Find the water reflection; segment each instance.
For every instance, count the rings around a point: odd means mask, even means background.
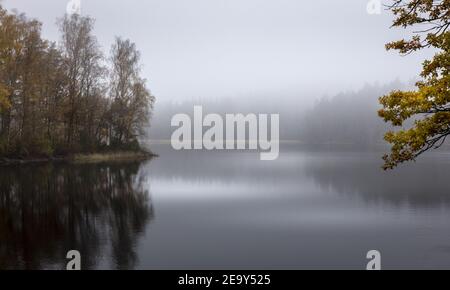
[[[111,164],[82,164],[78,165],[58,164],[31,165],[0,168],[0,269],[65,269],[65,257],[68,250],[75,249],[82,253],[82,269],[107,268],[129,269],[135,267],[138,261],[135,250],[137,242],[153,215],[149,194],[142,185],[145,178],[138,174],[140,163],[113,163]]]
[[[0,268],[36,269],[41,268],[65,268],[65,253],[70,249],[80,250],[83,256],[83,268],[122,269],[365,269],[367,250],[378,249],[383,253],[383,269],[450,268],[450,198],[447,174],[450,169],[450,159],[446,152],[428,154],[418,161],[390,172],[381,171],[381,153],[330,150],[322,149],[307,150],[303,148],[282,146],[280,158],[272,162],[261,162],[256,152],[194,151],[175,151],[167,146],[153,148],[161,156],[147,163],[65,165],[61,164],[0,168]],[[152,203],[157,209],[157,219],[153,219]],[[152,200],[149,200],[150,183]]]
[[[450,168],[450,161],[448,153],[440,152],[435,152],[423,157],[416,163],[409,163],[402,166],[393,171],[384,171],[380,169],[381,163],[379,157],[382,153],[356,153],[352,152],[340,153],[323,152],[310,155],[305,164],[305,176],[312,178],[323,191],[333,192],[350,197],[358,197],[368,203],[385,204],[397,207],[405,206],[416,209],[439,207],[448,207],[450,203],[449,187],[447,174]]]
[[[154,148],[161,157],[142,169],[151,179],[153,197],[158,210],[158,220],[152,226],[150,233],[143,238],[140,269],[298,269],[365,269],[367,252],[373,248],[382,252],[384,269],[399,269],[450,268],[450,199],[447,173],[450,168],[450,159],[446,152],[432,152],[415,163],[410,163],[394,171],[382,172],[381,152],[362,152],[321,148],[310,150],[282,145],[280,158],[272,162],[261,162],[256,152],[236,152],[174,151],[169,148]]]
[[[273,187],[277,188],[277,195],[292,193],[298,196],[302,195],[312,181],[319,192],[328,194],[329,199],[334,195],[351,198],[355,197],[370,203],[377,204],[381,203],[396,207],[407,205],[413,209],[450,206],[450,199],[448,179],[447,175],[450,169],[450,153],[443,151],[435,151],[423,156],[416,162],[407,163],[392,171],[385,171],[381,170],[383,152],[358,151],[353,148],[345,148],[341,150],[321,148],[310,148],[305,146],[281,144],[282,154],[278,160],[270,162],[262,162],[258,160],[258,152],[210,152],[204,151],[176,152],[165,146],[157,147],[158,152],[162,157],[156,160],[157,170],[144,167],[156,182],[164,180],[171,184],[185,183],[194,184],[207,184],[213,182],[223,184],[226,188],[238,184],[249,187],[248,191],[257,191],[261,196],[261,189],[266,190]]]

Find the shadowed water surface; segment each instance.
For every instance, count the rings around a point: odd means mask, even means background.
[[[381,251],[383,268],[450,268],[450,187],[447,182],[450,169],[450,155],[441,151],[429,154],[416,163],[412,163],[391,172],[381,171],[380,153],[324,150],[283,145],[278,161],[260,161],[257,152],[239,152],[173,151],[167,146],[153,146],[160,157],[144,163],[110,163],[75,165],[53,164],[0,168],[0,268],[65,268],[67,250],[75,249],[81,251],[83,268],[96,269],[224,269],[263,269],[346,268],[365,269],[366,253],[373,249]]]

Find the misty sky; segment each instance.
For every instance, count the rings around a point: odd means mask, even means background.
[[[115,36],[123,36],[135,42],[142,53],[143,71],[144,77],[148,79],[150,88],[159,101],[188,98],[233,97],[293,98],[303,100],[362,87],[366,83],[387,83],[397,78],[407,81],[417,76],[425,53],[402,57],[394,52],[386,52],[384,46],[385,42],[408,36],[404,30],[389,28],[393,17],[386,10],[380,15],[369,15],[366,10],[367,0],[317,0],[313,1],[283,0],[82,0],[82,14],[91,16],[96,19],[95,33],[107,54]],[[65,13],[68,0],[3,0],[3,5],[9,9],[15,8],[44,23],[43,36],[54,41],[60,39],[55,20]]]

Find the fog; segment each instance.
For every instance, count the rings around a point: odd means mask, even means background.
[[[0,159],[0,269],[65,269],[67,250],[74,249],[82,253],[82,269],[233,269],[237,270],[298,269],[364,269],[368,249],[376,249],[383,253],[383,269],[450,269],[450,200],[448,181],[450,146],[420,157],[417,161],[401,164],[395,170],[383,171],[383,154],[391,150],[382,137],[391,128],[378,115],[380,97],[394,90],[412,89],[420,73],[422,60],[430,58],[433,52],[428,49],[404,57],[384,49],[387,42],[411,37],[411,31],[390,28],[393,18],[387,10],[373,16],[366,11],[367,0],[81,0],[81,13],[96,19],[94,32],[107,58],[116,36],[131,39],[141,52],[142,73],[156,101],[146,136],[138,136],[140,143],[132,142],[141,126],[143,102],[127,104],[129,88],[115,95],[76,89],[67,97],[57,93],[48,106],[44,93],[27,95],[35,81],[25,83],[13,107],[23,109],[6,111],[18,119],[17,127],[30,124],[28,130],[8,130],[3,147],[18,144],[18,164],[9,164],[9,156]],[[260,142],[268,136],[258,123],[258,150],[175,150],[171,119],[178,113],[193,115],[195,105],[203,105],[203,114],[279,114],[279,131],[274,134],[277,122],[270,121],[270,150],[263,149]],[[42,22],[43,37],[58,42],[60,35],[56,23],[65,13],[69,0],[0,0],[5,9],[14,9]],[[43,149],[35,161],[47,156],[53,161],[61,142],[63,158],[79,152],[78,144],[92,135],[101,140],[81,152],[80,162],[50,162],[23,164],[22,155],[28,151],[26,142]],[[115,138],[132,150],[149,149],[159,157],[131,163],[127,156],[143,156],[132,152],[116,152]],[[182,138],[195,144],[210,144],[212,137],[200,139],[201,122],[196,118],[191,129],[197,134]],[[67,85],[52,85],[60,79],[52,76],[36,83],[39,88],[52,81],[43,92],[59,91]],[[45,126],[33,123],[35,119],[46,120],[46,138],[34,138],[31,128]],[[133,99],[144,100],[142,87],[133,79]],[[107,110],[99,110],[108,96],[120,95]],[[219,117],[215,141],[220,142],[223,125]],[[268,162],[260,154],[270,152],[279,157]],[[54,117],[51,113],[60,103],[64,107]],[[48,70],[56,73],[61,66],[58,62]],[[97,105],[89,111],[91,95]],[[242,134],[235,134],[236,143],[241,144]],[[35,61],[29,77],[36,77]],[[225,123],[226,133],[234,131],[232,126]],[[54,135],[49,129],[54,123],[58,129]],[[233,141],[231,134],[222,134],[229,141]],[[119,66],[127,62],[121,55]],[[414,120],[408,120],[403,126],[410,126]],[[44,107],[45,114],[34,113]]]
[[[366,7],[368,1],[362,0],[333,1],[329,0],[306,1],[288,0],[107,0],[81,0],[81,12],[96,19],[95,32],[106,56],[116,35],[129,38],[136,43],[141,52],[142,71],[156,100],[149,139],[169,139],[173,130],[170,126],[170,120],[175,113],[192,113],[194,105],[203,105],[206,113],[280,113],[280,138],[315,144],[380,144],[387,127],[377,115],[379,97],[391,90],[410,87],[419,74],[423,60],[430,57],[432,51],[425,51],[406,56],[385,50],[385,44],[390,41],[410,37],[410,31],[390,27],[394,17],[386,10],[374,15],[368,13]],[[43,36],[54,41],[60,40],[56,22],[66,11],[67,0],[2,0],[7,9],[15,9],[43,22]]]
[[[217,113],[223,116],[229,112],[247,114],[255,112],[267,114],[280,114],[280,140],[285,141],[296,141],[304,144],[315,145],[355,145],[359,148],[376,149],[385,144],[383,137],[386,131],[392,128],[388,125],[378,116],[377,112],[381,107],[378,101],[379,97],[393,90],[400,89],[409,89],[414,86],[414,82],[403,82],[396,80],[386,84],[366,84],[361,89],[345,91],[331,96],[323,96],[315,100],[310,107],[301,106],[301,103],[283,102],[278,103],[269,101],[255,102],[251,99],[237,100],[232,98],[202,99],[196,99],[160,104],[155,112],[153,124],[149,131],[149,137],[154,140],[169,140],[175,128],[171,128],[171,118],[177,113],[186,113],[193,117],[193,106],[200,104],[204,107],[204,114]],[[408,121],[406,126],[410,125]]]
[[[388,83],[398,78],[405,81],[417,76],[426,53],[420,53],[406,57],[400,57],[394,52],[386,52],[384,46],[386,42],[409,36],[407,32],[400,29],[390,29],[392,15],[385,10],[379,15],[371,15],[367,13],[365,0],[348,0],[342,1],[324,0],[308,1],[286,0],[90,0],[81,0],[82,14],[96,18],[95,31],[106,55],[116,35],[126,37],[134,41],[142,52],[143,72],[153,93],[158,98],[158,103],[197,98],[207,99],[223,98],[248,99],[265,102],[270,101],[303,107],[311,106],[316,99],[344,91],[361,89],[367,83]],[[43,22],[43,33],[46,38],[57,41],[60,37],[55,21],[65,13],[68,0],[3,0],[3,5],[9,9],[15,9]]]

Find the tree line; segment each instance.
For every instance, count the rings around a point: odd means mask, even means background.
[[[94,22],[92,18],[76,14],[66,15],[58,21],[61,37],[58,43],[43,39],[41,35],[41,23],[22,14],[12,13],[0,6],[0,156],[7,157],[51,156],[93,152],[104,150],[139,150],[139,138],[148,124],[155,99],[146,86],[146,80],[140,76],[140,54],[135,44],[128,40],[117,37],[111,48],[110,57],[105,57],[93,32]]]
[[[376,112],[382,107],[378,102],[378,96],[385,94],[393,90],[408,89],[412,86],[410,82],[403,83],[398,80],[387,84],[366,84],[363,88],[353,91],[343,92],[331,97],[318,100],[315,104],[312,109],[303,114],[303,118],[299,123],[300,140],[305,143],[310,144],[349,145],[365,149],[377,149],[386,144],[383,138],[384,133],[393,128],[385,123],[377,116]]]

